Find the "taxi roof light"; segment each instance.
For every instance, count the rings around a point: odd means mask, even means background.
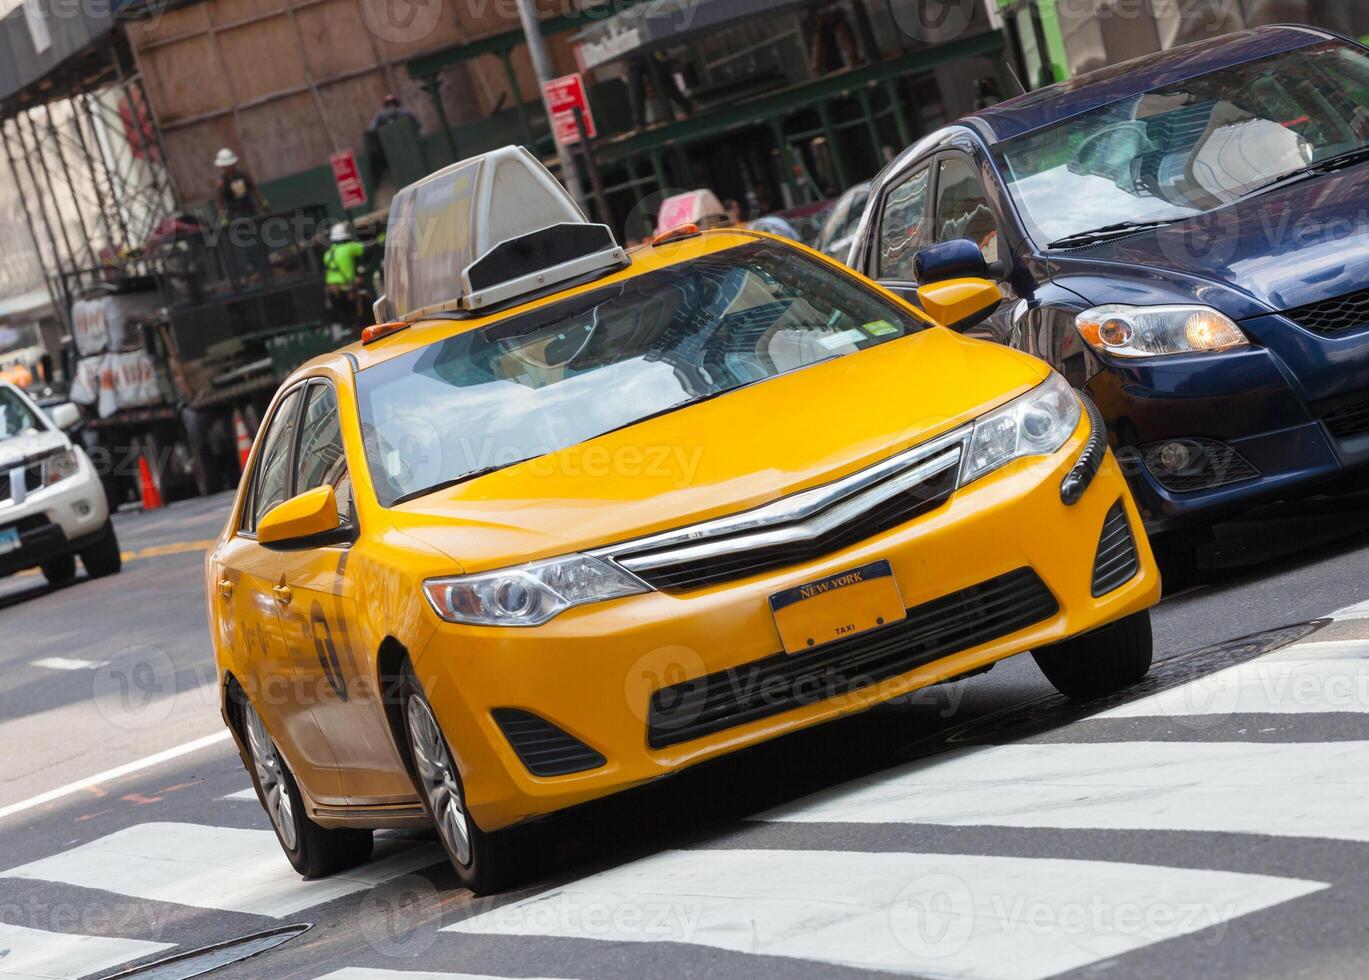
[[[590,223],[572,197],[535,157],[522,147],[506,147],[450,165],[399,191],[391,206],[384,261],[387,294],[376,306],[389,319],[409,322],[443,312],[481,310],[576,279],[621,268],[631,261],[606,225]]]

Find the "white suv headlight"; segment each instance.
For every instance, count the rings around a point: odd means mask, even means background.
[[[424,581],[424,592],[437,614],[447,621],[475,625],[526,627],[541,625],[570,607],[651,591],[647,585],[612,564],[587,555],[575,554],[487,573]]]
[[[70,448],[47,457],[42,462],[42,486],[47,487],[76,475],[79,471],[79,461],[76,450]]]
[[[1047,455],[1060,449],[1077,428],[1083,410],[1078,396],[1061,375],[1053,371],[1048,379],[1026,394],[976,421],[966,458],[962,465],[960,485],[965,485],[1015,459],[1036,455]]]
[[[1217,310],[1205,306],[1181,305],[1142,307],[1113,304],[1093,308],[1076,316],[1076,326],[1083,339],[1098,351],[1118,357],[1144,357],[1191,352],[1221,350],[1247,344],[1248,340],[1237,324]]]

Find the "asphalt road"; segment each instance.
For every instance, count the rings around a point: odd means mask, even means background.
[[[304,884],[285,863],[217,716],[202,594],[202,550],[221,524],[226,497],[116,518],[127,564],[121,576],[50,590],[36,575],[0,580],[0,977],[110,975],[135,964],[298,923],[311,928],[258,958],[226,965],[214,976],[402,980],[454,974],[511,977],[865,976],[872,971],[940,977],[1363,976],[1369,969],[1364,923],[1369,905],[1369,614],[1327,615],[1369,600],[1369,511],[1363,499],[1316,501],[1225,526],[1204,556],[1203,582],[1155,610],[1157,667],[1139,688],[1106,702],[1074,707],[1054,694],[1027,657],[839,723],[764,745],[548,823],[534,845],[539,877],[513,894],[478,901],[456,885],[431,838],[385,834],[373,862],[339,879]]]

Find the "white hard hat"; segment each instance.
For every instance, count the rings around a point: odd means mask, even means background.
[[[332,227],[330,231],[330,240],[335,243],[348,241],[352,237],[348,225],[344,222],[337,222]]]
[[[220,167],[228,167],[238,164],[238,157],[230,148],[224,147],[218,151],[215,161],[215,166]]]

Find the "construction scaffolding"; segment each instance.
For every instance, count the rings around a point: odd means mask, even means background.
[[[165,152],[140,78],[118,32],[106,35],[106,43],[63,65],[39,84],[28,87],[0,103],[0,144],[17,192],[18,202],[43,269],[54,306],[65,319],[76,294],[95,282],[147,274],[141,255],[163,222],[177,211],[179,203],[165,163]]]

